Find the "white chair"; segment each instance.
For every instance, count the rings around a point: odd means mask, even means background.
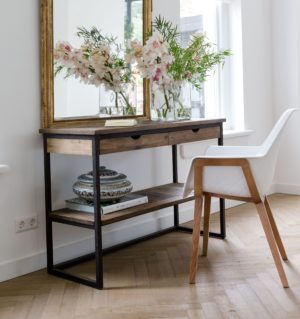
[[[211,197],[234,199],[247,202],[253,202],[256,206],[261,222],[281,280],[283,287],[288,287],[288,282],[284,271],[279,253],[284,261],[288,259],[283,245],[274,219],[266,195],[272,181],[279,149],[280,137],[284,127],[293,112],[300,109],[288,109],[282,115],[265,141],[261,146],[210,146],[204,155],[193,159],[185,185],[184,192],[184,197],[194,190],[195,198],[194,223],[192,245],[192,252],[190,270],[190,283],[195,283],[197,269],[199,238],[201,222],[203,198],[204,196],[203,256],[207,255],[209,231],[209,222],[211,201]]]

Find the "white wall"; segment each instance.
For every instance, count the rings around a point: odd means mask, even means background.
[[[40,124],[39,37],[39,0],[11,0],[0,3],[1,56],[0,63],[1,76],[0,81],[0,104],[1,108],[0,125],[0,163],[8,163],[11,168],[10,172],[0,175],[0,280],[4,280],[45,266],[45,249],[42,140],[38,132]],[[246,128],[255,130],[255,135],[251,137],[251,142],[255,143],[262,140],[272,125],[272,99],[270,55],[271,51],[270,28],[265,26],[271,24],[271,0],[243,0],[242,12],[244,20],[243,28],[244,50],[245,100]],[[137,189],[170,181],[170,150],[166,148],[148,150],[105,156],[100,160],[109,166],[126,173],[133,182]],[[91,168],[90,159],[85,157],[69,157],[56,155],[52,157],[54,161],[53,176],[54,180],[53,191],[56,207],[62,205],[64,199],[72,195],[70,187],[77,175]],[[171,222],[170,209],[162,212],[151,214],[105,228],[104,237],[105,246],[132,236],[163,227]],[[59,259],[77,255],[93,249],[90,231],[61,225],[55,225],[55,237],[56,255]],[[39,219],[39,229],[16,234],[14,230],[14,218],[38,213]],[[186,155],[191,156],[201,152],[204,146],[197,143],[188,146],[183,150]],[[226,140],[226,144],[244,144],[248,142],[247,137]],[[180,177],[185,176],[189,160],[180,160]],[[168,5],[163,10],[168,13]],[[155,216],[163,216],[156,220]]]
[[[290,107],[300,107],[300,67],[300,43],[299,39],[300,33],[300,4],[298,0],[274,0],[273,11],[273,43],[274,61],[273,65],[274,73],[274,106],[276,117],[279,117],[284,110]],[[299,133],[300,115],[296,113],[293,119],[292,119],[282,144],[282,151],[278,161],[277,173],[275,178],[276,188],[277,192],[300,194],[300,171],[299,167],[300,159]]]
[[[249,1],[245,0],[242,3],[242,18],[243,30],[242,34],[243,40],[243,66],[244,81],[245,125],[246,129],[253,129],[255,132],[254,140],[261,142],[270,130],[273,124],[272,93],[272,32],[271,28],[272,22],[271,0],[254,0]]]

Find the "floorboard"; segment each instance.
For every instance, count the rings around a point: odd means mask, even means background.
[[[289,260],[284,265],[290,285],[290,289],[283,289],[276,271],[270,251],[256,212],[254,205],[246,204],[227,210],[227,240],[209,239],[208,257],[199,257],[196,285],[189,285],[188,281],[189,259],[191,247],[191,235],[183,233],[171,233],[152,240],[146,241],[104,256],[105,289],[101,291],[48,275],[44,269],[0,284],[0,319],[102,319],[137,319],[148,318],[197,319],[202,318],[211,319],[226,318],[224,319],[300,318],[300,196],[285,195],[277,194],[270,197],[270,202]],[[95,266],[94,261],[73,267],[72,271],[92,277]],[[211,216],[211,227],[218,230],[218,214]]]

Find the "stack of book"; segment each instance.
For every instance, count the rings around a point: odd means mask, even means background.
[[[101,203],[101,213],[106,214],[121,210],[139,205],[143,204],[148,203],[148,197],[146,196],[131,193],[116,201],[118,202]],[[88,213],[94,213],[94,207],[93,202],[88,201],[83,198],[77,198],[66,200],[66,207],[70,209]]]

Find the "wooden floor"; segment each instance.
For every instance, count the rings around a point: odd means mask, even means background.
[[[111,319],[164,318],[181,319],[210,318],[214,319],[223,318],[300,318],[300,196],[275,195],[271,197],[270,202],[290,260],[284,264],[291,287],[287,289],[282,288],[257,215],[252,204],[246,204],[227,211],[227,240],[210,239],[208,257],[200,257],[197,285],[188,285],[188,272],[191,243],[191,235],[180,233],[174,233],[127,248],[115,253],[105,256],[105,290],[101,291],[50,276],[43,270],[0,284],[0,318],[9,319],[29,318],[34,319],[59,319],[72,318],[91,319],[96,318]],[[73,270],[90,276],[94,268],[94,263],[90,262]],[[216,217],[214,214],[212,227],[217,229]]]

